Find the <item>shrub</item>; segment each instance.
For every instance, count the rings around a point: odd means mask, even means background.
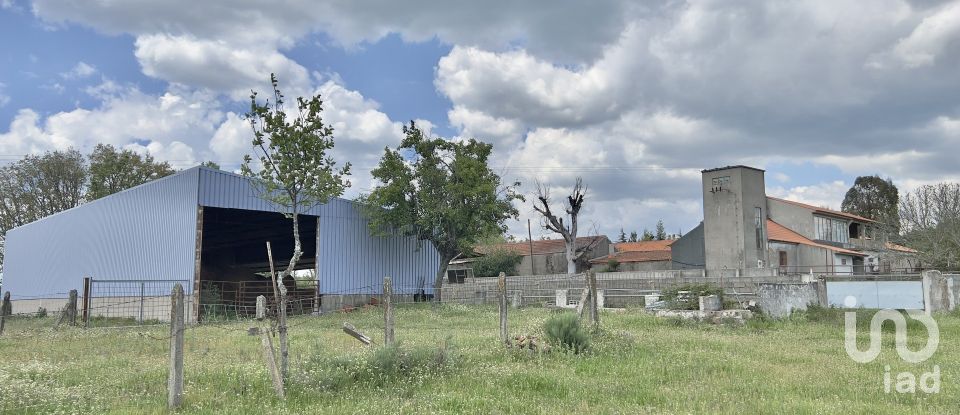
[[[544,323],[544,329],[547,338],[550,343],[559,348],[579,354],[587,350],[590,344],[590,336],[588,332],[582,328],[577,315],[569,313],[565,313],[561,315],[552,317]]]
[[[605,271],[608,272],[615,272],[619,271],[620,263],[620,262],[615,259],[610,259],[607,263]]]
[[[483,256],[476,259],[473,263],[473,269],[475,277],[497,277],[501,271],[508,275],[517,275],[517,266],[522,262],[522,256],[512,251],[504,249],[495,249],[495,250]]]
[[[720,297],[722,304],[723,298],[723,293],[721,289],[711,284],[704,283],[700,284],[690,284],[678,286],[662,292],[662,298],[668,305],[671,309],[684,310],[695,310],[699,309],[699,296],[716,295]],[[679,293],[685,291],[690,293],[685,297],[681,297]]]
[[[35,315],[37,319],[38,318],[43,318],[47,317],[48,313],[46,308],[43,307],[39,307]]]

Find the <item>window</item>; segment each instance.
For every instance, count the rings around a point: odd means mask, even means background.
[[[763,221],[762,209],[759,207],[755,207],[755,224],[756,248],[758,252],[761,252],[763,247]]]
[[[788,265],[788,258],[787,253],[788,252],[780,250],[782,251],[779,251],[779,263],[780,267],[787,267]]]
[[[815,216],[815,239],[826,241],[845,243],[849,242],[849,226],[846,221],[817,216]]]
[[[841,261],[841,265],[847,265],[847,260],[846,258],[842,258]]]

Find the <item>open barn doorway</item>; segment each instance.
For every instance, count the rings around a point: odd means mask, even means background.
[[[200,261],[198,318],[207,320],[219,318],[241,318],[255,315],[257,295],[266,295],[271,309],[275,310],[274,292],[270,277],[270,270],[265,242],[271,241],[274,262],[278,275],[288,264],[294,251],[292,220],[279,213],[236,209],[203,207]],[[311,313],[318,306],[316,268],[317,236],[317,216],[299,215],[300,239],[303,253],[297,265],[295,275],[284,280],[288,293],[288,312],[295,314]]]

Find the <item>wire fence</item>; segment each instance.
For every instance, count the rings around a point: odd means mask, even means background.
[[[184,280],[109,280],[89,279],[87,291],[82,302],[82,318],[86,327],[136,325],[155,325],[169,322],[171,311],[170,294],[177,283],[187,288],[190,281]]]

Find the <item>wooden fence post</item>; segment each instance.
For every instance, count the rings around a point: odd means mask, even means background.
[[[498,292],[499,316],[500,336],[502,344],[509,344],[509,338],[507,322],[507,307],[506,284],[506,278],[505,273],[501,272],[498,279]]]
[[[272,253],[271,243],[267,240],[266,244],[271,276],[274,285],[275,295],[280,295],[277,299],[278,305],[278,331],[280,343],[280,355],[281,359],[280,366],[280,372],[284,380],[287,376],[289,355],[288,350],[287,323],[287,290],[281,279],[277,280]]]
[[[588,279],[590,303],[590,319],[594,328],[598,328],[600,323],[599,320],[599,306],[596,276],[595,272],[592,271],[588,271]]]
[[[82,319],[84,324],[84,328],[88,327],[89,325],[90,312],[89,312],[91,304],[90,302],[91,290],[91,277],[84,277],[83,282]]]
[[[77,305],[78,292],[74,289],[69,291],[69,296],[67,308],[67,318],[70,326],[76,326],[77,322],[77,316],[78,312]]]
[[[0,304],[0,336],[3,333],[5,324],[6,316],[12,314],[12,305],[10,301],[11,294],[8,290],[3,297],[2,304]]]
[[[393,345],[395,340],[394,323],[394,313],[392,301],[392,282],[390,277],[385,277],[383,285],[384,321],[385,325],[384,342],[387,346]]]
[[[261,343],[265,361],[276,393],[281,400],[285,398],[283,378],[277,366],[274,353],[273,343],[268,330],[261,330]]]
[[[261,345],[264,358],[275,392],[280,399],[284,399],[284,387],[282,375],[277,365],[271,336],[271,330],[265,327],[257,327],[261,338]],[[266,318],[267,312],[267,298],[263,295],[259,295],[256,299],[256,319],[261,322]]]
[[[182,402],[183,388],[183,364],[184,332],[185,320],[184,293],[182,285],[178,283],[174,287],[171,296],[170,360],[169,364],[168,385],[168,408],[173,409],[178,408]]]

